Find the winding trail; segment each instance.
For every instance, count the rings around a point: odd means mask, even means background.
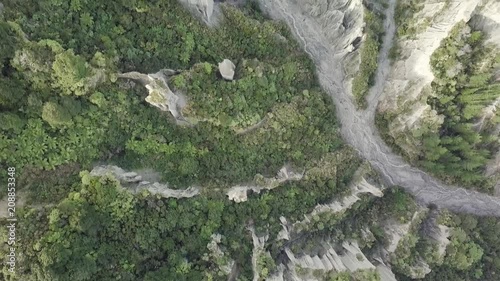
[[[379,58],[379,67],[376,74],[375,83],[367,98],[369,104],[366,110],[357,111],[344,80],[346,76],[343,65],[348,50],[335,50],[321,32],[327,32],[311,18],[301,12],[295,1],[285,0],[259,0],[262,9],[269,14],[272,18],[285,20],[301,43],[304,49],[314,61],[317,67],[319,81],[325,91],[333,98],[337,111],[337,115],[342,125],[341,131],[343,138],[377,169],[388,184],[400,186],[412,194],[421,202],[425,204],[435,204],[440,207],[454,211],[484,216],[493,216],[500,217],[500,198],[461,188],[444,184],[422,171],[407,164],[402,157],[392,152],[382,139],[376,129],[374,121],[377,104],[383,93],[384,86],[390,67],[388,56],[394,38],[395,30],[394,15],[396,0],[389,0],[389,6],[386,10],[386,19],[384,23],[386,32]]]

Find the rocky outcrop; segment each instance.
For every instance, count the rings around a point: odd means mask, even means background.
[[[380,264],[375,268],[377,268],[377,272],[378,272],[380,276],[380,280],[385,281],[397,281],[397,280],[394,274],[390,268],[384,264]]]
[[[220,75],[226,80],[232,81],[234,77],[235,72],[235,68],[236,68],[234,64],[231,60],[227,59],[225,59],[220,63],[218,64]]]
[[[214,1],[212,0],[178,0],[182,3],[194,14],[203,19],[206,23],[210,23],[212,19],[212,16],[214,12]]]
[[[328,0],[294,0],[290,1],[292,5],[297,5],[304,16],[313,19],[321,28],[316,30],[319,35],[323,37],[338,50],[345,50],[350,51],[354,50],[354,42],[363,36],[363,6],[361,0],[338,0],[334,1]]]
[[[266,254],[264,250],[265,243],[268,239],[269,237],[268,235],[257,237],[254,226],[251,226],[247,228],[251,232],[253,244],[252,259],[251,257],[252,265],[252,269],[254,274],[253,279],[253,281],[257,281],[261,280],[260,275],[260,271],[258,263],[259,257],[264,254]]]
[[[231,273],[232,269],[235,264],[234,260],[230,259],[222,250],[220,246],[223,236],[216,233],[217,234],[212,234],[211,238],[212,238],[211,242],[207,246],[208,251],[209,249],[209,254],[207,254],[202,258],[205,260],[209,260],[217,266],[219,271],[226,275],[228,275]]]
[[[271,178],[266,178],[261,175],[256,176],[252,185],[237,185],[230,188],[226,193],[229,199],[234,201],[238,203],[247,201],[247,192],[251,190],[256,193],[259,193],[263,190],[270,190],[275,188],[287,181],[297,181],[302,179],[304,173],[297,173],[293,171],[290,167],[284,166],[286,167],[281,168],[275,177]]]
[[[412,219],[407,223],[403,224],[394,220],[390,220],[386,221],[383,228],[387,238],[388,238],[389,244],[386,249],[388,253],[394,253],[396,250],[400,242],[405,236],[409,234],[412,226],[420,217],[420,216],[425,209],[420,210],[414,213]]]
[[[323,254],[309,255],[297,255],[287,248],[285,249],[285,253],[289,261],[285,264],[278,266],[278,271],[266,280],[271,280],[275,281],[282,280],[322,280],[323,276],[313,275],[312,271],[335,272],[342,272],[344,271],[355,272],[359,270],[371,270],[376,268],[367,258],[360,249],[356,241],[345,241],[339,246],[340,250],[336,250],[333,244],[327,243],[323,243],[321,252]]]
[[[288,222],[286,218],[282,216],[280,218],[282,229],[278,234],[277,236],[277,240],[290,240],[290,233],[288,229]]]
[[[313,217],[325,212],[335,213],[339,213],[344,211],[350,208],[353,204],[357,202],[362,199],[358,195],[367,193],[372,195],[376,197],[382,197],[383,195],[381,189],[367,182],[364,177],[359,182],[355,183],[351,186],[351,194],[339,200],[336,200],[331,203],[327,204],[321,204],[316,206],[310,214],[304,215],[304,220],[295,223],[304,225],[309,223]]]
[[[411,267],[410,266],[409,274],[410,278],[415,279],[420,279],[424,278],[427,274],[431,272],[431,268],[430,267],[427,263],[422,260],[418,260],[416,264]]]
[[[442,40],[447,37],[454,26],[461,22],[471,22],[471,25],[485,32],[487,36],[486,43],[494,43],[500,46],[500,2],[491,0],[443,1],[425,1],[423,10],[413,16],[415,20],[425,18],[427,23],[421,33],[409,38],[401,38],[397,41],[400,48],[400,58],[395,62],[387,79],[384,84],[384,98],[381,102],[379,108],[381,113],[393,116],[387,128],[390,135],[395,139],[396,143],[411,159],[415,159],[420,150],[421,144],[421,137],[414,137],[414,133],[421,128],[426,128],[436,133],[443,122],[443,116],[439,116],[427,103],[427,99],[431,94],[430,86],[434,78],[430,63],[431,56],[439,47]]]
[[[420,210],[415,212],[410,222],[403,224],[393,221],[386,222],[384,228],[390,244],[386,248],[381,251],[383,254],[385,260],[390,263],[391,262],[397,266],[399,271],[412,278],[413,279],[421,279],[431,272],[431,268],[423,256],[412,257],[412,261],[407,261],[407,255],[412,248],[416,246],[415,235],[421,227],[423,218],[428,215],[428,209],[422,207]]]
[[[478,13],[477,13],[472,17],[471,22],[474,27],[485,32],[488,36],[487,37],[486,42],[495,44],[500,47],[500,1],[486,1],[487,3],[479,9]]]
[[[440,45],[442,40],[447,37],[454,26],[461,21],[468,22],[482,0],[473,0],[469,1],[451,1],[448,8],[443,10],[437,8],[429,9],[424,8],[422,12],[414,16],[432,18],[433,21],[424,32],[417,34],[415,38],[399,40],[401,58],[395,62],[385,83],[384,98],[379,107],[381,112],[397,112],[397,116],[389,126],[389,130],[395,138],[402,138],[401,133],[407,131],[430,125],[435,131],[444,120],[427,104],[426,97],[431,93],[429,87],[434,78],[430,63],[431,56]],[[407,145],[402,148],[410,154],[418,149],[419,144],[408,134],[406,139],[397,144]],[[439,11],[440,15],[435,14]]]
[[[444,255],[447,247],[450,242],[449,238],[450,236],[450,228],[444,225],[438,225],[437,229],[431,236],[438,244],[438,253],[442,258]]]
[[[145,99],[148,103],[158,108],[163,111],[169,111],[177,121],[183,121],[184,119],[181,113],[187,102],[185,97],[181,94],[172,92],[168,85],[167,80],[168,77],[178,72],[166,69],[153,74],[144,74],[137,72],[130,72],[116,75],[118,78],[131,79],[136,81],[144,85],[148,91],[149,95]]]
[[[152,194],[157,194],[166,198],[190,198],[199,195],[200,189],[196,187],[190,187],[186,189],[178,190],[169,188],[168,184],[164,184],[156,182],[152,183],[146,180],[143,180],[144,177],[135,172],[128,172],[116,166],[110,165],[106,165],[104,166],[96,166],[89,174],[93,176],[101,176],[110,175],[116,178],[124,188],[135,193],[139,193],[143,190],[147,190]]]

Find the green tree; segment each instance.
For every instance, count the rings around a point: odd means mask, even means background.
[[[71,125],[72,123],[71,115],[69,111],[59,104],[55,102],[46,102],[43,106],[42,115],[42,119],[47,122],[50,126],[55,128],[58,127],[62,127]]]
[[[70,49],[56,55],[52,68],[53,68],[54,85],[62,90],[62,93],[66,95],[74,94],[78,96],[87,94],[90,87],[89,82],[86,78],[92,75],[92,69],[85,60],[85,59],[78,55],[74,54],[73,50]]]
[[[471,267],[475,263],[482,259],[483,253],[483,249],[478,245],[469,239],[465,231],[459,228],[453,230],[451,242],[448,246],[445,259],[445,263],[457,269],[461,270],[465,270]]]

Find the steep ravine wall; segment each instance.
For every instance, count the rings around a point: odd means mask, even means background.
[[[426,1],[422,11],[413,17],[418,18],[432,18],[431,24],[414,38],[406,39],[398,39],[399,50],[400,56],[394,63],[384,84],[383,96],[379,106],[381,114],[391,114],[396,116],[388,126],[389,134],[396,139],[398,139],[397,143],[410,157],[419,151],[420,140],[413,137],[410,131],[424,126],[434,128],[435,131],[443,121],[443,117],[438,115],[427,103],[427,97],[431,94],[429,89],[434,77],[430,63],[431,56],[439,47],[442,40],[446,38],[455,25],[462,21],[466,22],[476,17],[477,26],[487,33],[490,39],[487,41],[495,41],[500,34],[495,28],[499,16],[490,13],[497,9],[498,3],[493,0],[464,0],[442,1]],[[439,4],[440,9],[435,8]]]
[[[386,19],[384,25],[386,32],[379,60],[379,68],[376,75],[375,84],[372,88],[368,97],[369,107],[363,111],[358,111],[354,105],[345,83],[345,73],[342,67],[349,53],[349,49],[342,49],[330,43],[323,34],[330,32],[317,23],[317,20],[302,12],[304,5],[286,0],[277,0],[271,1],[259,0],[261,9],[272,18],[283,20],[287,23],[299,42],[314,61],[317,67],[317,73],[321,87],[333,98],[337,111],[337,115],[342,125],[341,132],[345,141],[354,147],[363,158],[367,159],[390,185],[399,185],[417,197],[419,201],[427,204],[431,203],[458,212],[464,212],[479,215],[491,215],[500,217],[500,199],[454,186],[446,185],[418,169],[411,167],[401,156],[397,155],[384,143],[374,125],[374,117],[378,101],[383,91],[385,81],[390,72],[388,57],[395,31],[394,16],[396,1],[390,0],[386,14]],[[346,32],[343,36],[351,37],[353,32]],[[453,1],[452,5],[460,5],[459,1]],[[348,1],[335,1],[342,4]],[[439,26],[433,26],[429,28],[442,28]]]

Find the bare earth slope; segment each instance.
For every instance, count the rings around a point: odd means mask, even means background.
[[[383,90],[389,69],[388,53],[391,47],[395,31],[394,20],[395,0],[389,0],[389,7],[386,13],[385,29],[386,33],[379,60],[379,67],[376,77],[376,82],[368,97],[369,107],[364,111],[357,111],[349,93],[348,86],[345,80],[346,74],[342,67],[349,50],[344,49],[336,49],[329,43],[324,34],[329,31],[323,29],[314,19],[302,13],[300,8],[296,2],[291,0],[260,0],[261,8],[273,18],[285,20],[301,43],[306,51],[316,63],[320,83],[325,91],[331,95],[336,105],[338,117],[342,125],[342,134],[345,140],[359,151],[360,155],[369,161],[381,174],[389,184],[401,186],[414,195],[422,202],[428,204],[432,203],[451,210],[479,215],[488,215],[500,217],[500,198],[495,197],[454,186],[445,185],[418,169],[411,167],[399,156],[393,153],[380,137],[374,125],[374,119],[376,107]]]

